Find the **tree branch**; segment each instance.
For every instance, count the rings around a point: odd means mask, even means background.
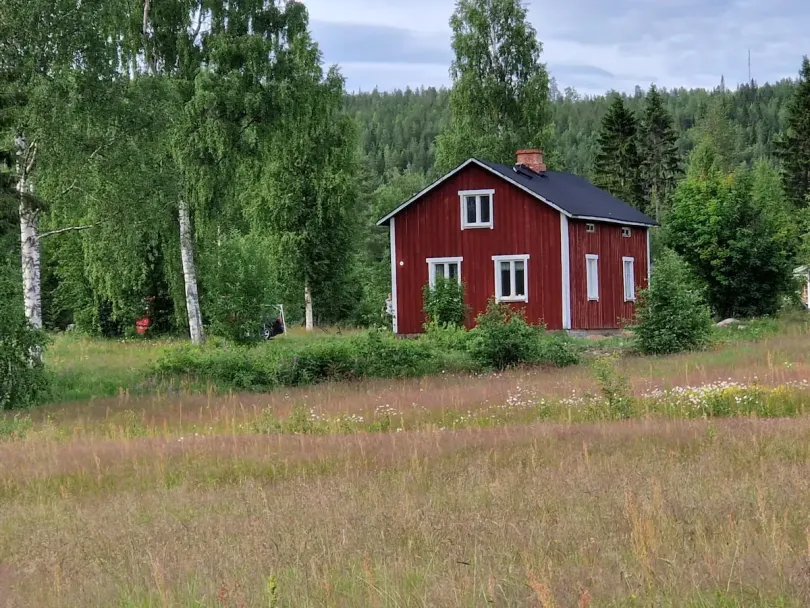
[[[81,231],[93,228],[95,224],[80,226],[75,226],[67,227],[43,233],[40,234],[38,238],[40,239],[51,236],[73,231]]]

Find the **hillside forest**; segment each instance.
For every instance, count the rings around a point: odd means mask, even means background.
[[[653,255],[668,247],[683,256],[716,316],[772,314],[794,290],[792,268],[806,262],[807,208],[810,195],[810,61],[796,56],[797,78],[771,83],[748,82],[728,88],[721,78],[716,89],[658,89],[651,83],[639,83],[634,92],[587,96],[559,86],[542,61],[542,45],[518,0],[460,0],[449,25],[453,30],[452,88],[347,93],[339,66],[327,66],[309,31],[307,11],[301,3],[272,0],[172,0],[158,3],[91,0],[78,4],[57,0],[9,0],[0,9],[0,221],[3,327],[71,328],[103,336],[132,336],[138,318],[151,315],[150,333],[185,335],[200,343],[208,334],[240,339],[253,335],[276,304],[284,304],[288,326],[372,326],[381,323],[390,283],[387,231],[374,225],[377,219],[470,155],[510,163],[518,147],[543,147],[549,168],[582,175],[660,220]],[[511,29],[518,33],[494,51],[481,42],[487,33]]]

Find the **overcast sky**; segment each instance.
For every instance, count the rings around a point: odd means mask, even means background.
[[[715,87],[723,74],[730,88],[747,79],[747,56],[750,47],[753,77],[760,83],[797,75],[803,54],[810,54],[810,0],[531,0],[528,13],[544,46],[543,58],[561,90],[570,85],[582,93],[599,94],[611,89],[631,92],[637,83],[645,88],[652,82],[664,87]],[[455,4],[454,0],[303,0],[309,9],[312,29],[328,64],[339,63],[349,90],[389,89],[449,84],[448,68],[451,60],[449,19]]]

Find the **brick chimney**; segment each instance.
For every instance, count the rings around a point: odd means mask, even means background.
[[[516,154],[516,164],[521,165],[537,173],[546,173],[547,168],[544,162],[544,155],[542,150],[538,149],[529,149],[525,150],[519,150]]]

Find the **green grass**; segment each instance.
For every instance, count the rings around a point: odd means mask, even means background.
[[[45,354],[47,368],[51,376],[51,388],[50,401],[56,403],[114,396],[123,391],[149,390],[150,369],[161,353],[172,342],[164,340],[118,340],[94,338],[79,335],[57,334]]]
[[[247,384],[222,383],[214,379],[185,372],[182,378],[168,374],[159,379],[154,370],[167,351],[174,351],[186,342],[179,340],[120,340],[92,338],[79,335],[57,334],[46,352],[46,361],[51,380],[50,403],[61,403],[117,396],[123,392],[131,394],[148,394],[174,387],[193,392],[203,392],[212,388],[222,390],[252,388]],[[794,314],[775,319],[746,320],[745,325],[714,329],[712,350],[694,355],[695,366],[733,361],[755,350],[754,345],[761,340],[784,334],[808,333],[808,314]],[[326,330],[316,329],[311,335],[300,329],[256,348],[269,356],[282,351],[292,351],[316,343],[327,344],[336,340],[356,339],[361,332],[357,330],[341,330],[330,328]],[[632,338],[620,335],[599,339],[574,338],[573,342],[590,356],[607,353],[631,354]],[[447,353],[445,371],[472,369],[463,353]],[[666,368],[666,359],[650,358],[650,371]],[[213,350],[223,343],[214,339]]]

